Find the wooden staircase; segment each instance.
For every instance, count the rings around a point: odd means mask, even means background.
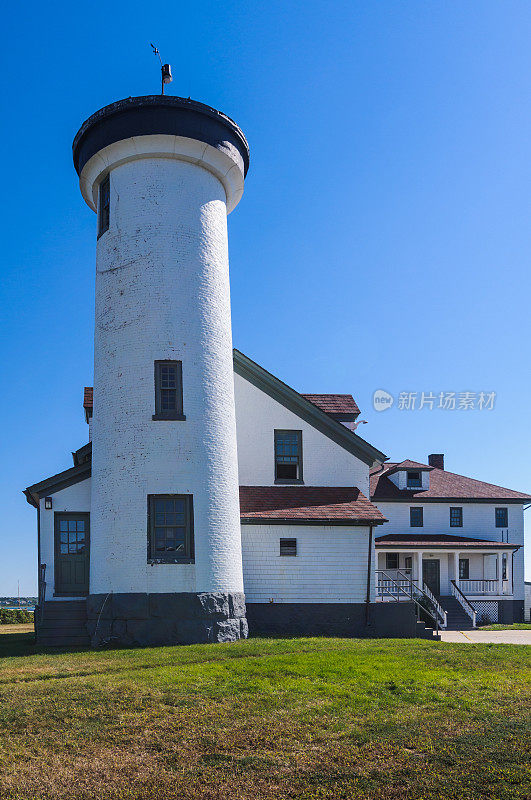
[[[36,641],[39,646],[48,647],[90,647],[90,638],[87,631],[87,624],[86,602],[84,598],[79,600],[47,601],[43,602],[43,608],[37,607],[35,614]]]
[[[452,631],[463,630],[473,630],[474,628],[471,618],[467,615],[462,606],[454,596],[439,596],[438,601],[447,613],[447,623],[446,630]]]

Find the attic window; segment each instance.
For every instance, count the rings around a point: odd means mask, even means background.
[[[421,488],[422,484],[421,471],[407,471],[407,488]]]
[[[302,431],[298,430],[275,430],[274,435],[275,467],[275,483],[284,483],[289,484],[298,483],[302,483]]]

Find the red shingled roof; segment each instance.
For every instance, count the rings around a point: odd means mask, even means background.
[[[331,415],[338,414],[348,414],[359,415],[360,411],[352,395],[350,394],[302,394],[303,397],[326,413]]]
[[[391,546],[415,546],[436,547],[446,547],[457,545],[461,548],[518,548],[521,546],[504,542],[499,542],[441,534],[431,535],[421,534],[417,535],[411,534],[388,534],[382,536],[376,537],[375,542],[376,547]]]
[[[84,387],[84,398],[83,407],[86,409],[92,409],[93,405],[93,387]]]
[[[430,485],[428,490],[416,489],[406,489],[400,490],[387,476],[396,470],[397,463],[385,463],[383,467],[372,471],[370,479],[371,499],[375,502],[387,500],[410,501],[414,499],[418,501],[453,500],[468,500],[514,501],[531,502],[531,496],[526,494],[436,468],[432,468],[430,472]],[[401,465],[409,462],[400,462]]]
[[[376,507],[355,487],[270,486],[240,486],[240,514],[242,522],[265,521],[315,521],[320,524],[331,522],[345,521],[354,524],[367,524],[374,525],[383,523],[387,520]]]
[[[433,470],[433,467],[422,463],[407,459],[394,465],[386,464],[387,468],[387,474],[391,474],[398,471],[403,470],[408,470],[429,471]]]

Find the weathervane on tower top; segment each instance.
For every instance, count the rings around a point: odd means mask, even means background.
[[[163,64],[158,48],[152,43],[150,43],[154,54],[158,56],[160,62],[161,70],[161,94],[164,95],[164,88],[165,84],[172,82],[171,65],[169,64]]]

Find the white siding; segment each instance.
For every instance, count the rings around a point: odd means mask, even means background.
[[[46,564],[46,600],[52,600],[54,592],[54,513],[59,512],[90,512],[91,492],[91,478],[87,479],[57,492],[52,497],[53,508],[49,511],[44,508],[45,503],[44,498],[40,500],[40,531],[41,553],[41,563]]]
[[[282,603],[362,603],[366,598],[368,528],[335,526],[326,527],[299,525],[242,525],[242,552],[246,600],[250,603],[266,603],[272,601]],[[297,556],[293,557],[279,555],[279,538],[297,538]],[[374,568],[371,573],[371,585],[374,579]],[[371,562],[374,567],[374,551]]]
[[[369,469],[367,465],[242,377],[235,373],[235,392],[239,477],[240,485],[274,485],[274,429],[302,430],[303,476],[304,485],[323,486],[357,486],[368,498]]]

